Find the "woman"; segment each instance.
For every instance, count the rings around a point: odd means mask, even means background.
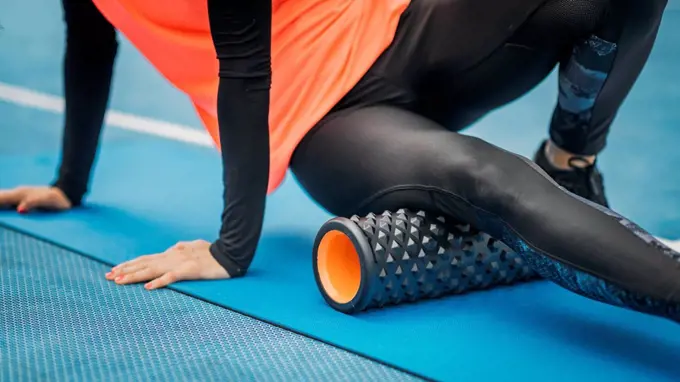
[[[546,0],[485,1],[459,0],[409,0],[362,1],[354,0],[209,1],[205,12],[193,2],[183,3],[181,15],[140,0],[95,0],[103,14],[126,35],[171,82],[189,94],[209,130],[222,149],[225,190],[221,232],[216,242],[197,241],[179,244],[161,254],[145,256],[117,266],[106,277],[121,284],[149,281],[147,288],[156,289],[181,279],[243,277],[253,258],[261,230],[266,194],[275,190],[289,167],[310,196],[332,213],[344,216],[404,208],[430,210],[463,221],[502,240],[524,256],[539,274],[575,292],[619,306],[680,320],[680,256],[605,207],[600,177],[594,166],[595,154],[603,148],[608,128],[651,51],[666,1]],[[583,187],[571,187],[591,202],[563,190],[534,163],[477,139],[456,133],[487,113],[524,95],[560,64],[560,95],[551,126],[551,143],[537,152],[536,160],[559,180],[579,176]],[[206,29],[200,26],[207,22],[219,63],[206,58]],[[195,78],[212,76],[213,62],[219,73],[217,90]]]

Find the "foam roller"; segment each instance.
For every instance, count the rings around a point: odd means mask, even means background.
[[[336,310],[349,314],[371,309],[408,302],[412,302],[530,280],[537,277],[524,260],[503,243],[466,225],[448,222],[442,217],[433,217],[422,211],[416,212],[402,209],[395,212],[386,211],[381,215],[369,214],[364,217],[354,216],[349,219],[340,217],[329,220],[320,229],[315,239],[313,263],[317,286],[327,303]]]

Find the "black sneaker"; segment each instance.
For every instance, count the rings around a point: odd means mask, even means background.
[[[571,192],[590,201],[605,207],[610,208],[606,198],[602,175],[597,168],[595,164],[583,167],[576,164],[585,163],[584,159],[576,157],[570,159],[569,164],[572,170],[563,170],[555,168],[549,161],[545,154],[545,147],[547,143],[545,141],[534,155],[534,162],[556,181],[560,185]]]

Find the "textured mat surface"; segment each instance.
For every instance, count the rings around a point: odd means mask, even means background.
[[[385,381],[412,381],[416,378],[353,354],[167,289],[149,294],[140,287],[118,288],[100,277],[108,268],[100,263],[28,236],[0,227],[0,381],[118,381],[122,380],[203,381],[353,381],[362,380]]]

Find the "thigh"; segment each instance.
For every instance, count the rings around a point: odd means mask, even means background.
[[[632,291],[664,300],[670,296],[680,302],[679,269],[677,262],[650,244],[627,226],[626,220],[572,195],[560,188],[541,170],[529,160],[501,149],[476,138],[455,133],[419,115],[392,107],[382,106],[332,113],[300,143],[290,165],[298,180],[311,197],[333,214],[346,217],[406,208],[430,211],[470,225],[503,241],[519,253],[536,253],[596,276]],[[650,275],[661,275],[652,283]]]
[[[517,27],[511,33],[495,40],[497,45],[488,45],[489,50],[482,51],[466,48],[467,44],[459,45],[452,44],[439,51],[446,55],[447,66],[429,64],[418,82],[419,103],[417,111],[454,130],[459,130],[471,124],[489,112],[512,102],[526,94],[539,84],[552,72],[556,65],[568,55],[575,43],[587,37],[598,27],[607,7],[608,0],[550,0],[542,3],[523,3],[527,10],[532,12],[523,19],[516,15]],[[432,30],[429,41],[436,41],[444,36],[450,37],[445,31],[446,27],[440,25],[439,30]],[[476,41],[476,30],[471,26],[469,44],[484,45]],[[460,59],[459,54],[465,55],[467,59]],[[467,61],[466,65],[459,64]]]
[[[414,111],[440,124],[448,122],[452,104],[458,104],[456,95],[470,92],[471,87],[482,98],[503,93],[495,103],[506,103],[508,98],[516,98],[544,77],[557,62],[552,52],[547,60],[542,56],[537,62],[535,52],[524,54],[529,51],[523,47],[503,49],[536,9],[549,0],[517,0],[510,2],[498,0],[413,0],[402,16],[392,43],[378,59],[358,84],[357,83],[333,111],[379,104],[397,105]],[[531,73],[529,78],[516,79],[520,70],[524,73]],[[509,76],[513,77],[510,85],[503,83]],[[481,80],[487,85],[471,86]]]
[[[520,98],[541,82],[567,53],[575,40],[587,34],[596,26],[594,21],[602,11],[605,0],[524,0],[511,2],[496,0],[414,0],[401,18],[393,43],[378,59],[358,84],[339,102],[333,111],[382,104],[388,104],[406,108],[452,130],[459,130],[469,125],[488,112]]]
[[[568,199],[549,178],[523,158],[496,147],[478,138],[454,132],[418,114],[392,106],[372,106],[335,112],[326,117],[300,143],[291,161],[291,169],[302,186],[314,200],[333,214],[344,216],[402,208],[421,209],[438,212],[469,223],[476,223],[479,209],[503,214],[516,207],[521,198],[525,208],[544,202],[563,202]],[[553,207],[546,204],[546,211]]]
[[[418,102],[414,109],[418,112],[454,131],[459,131],[471,125],[487,114],[516,100],[527,94],[542,82],[552,72],[562,56],[563,51],[556,46],[548,49],[539,49],[517,42],[507,42],[482,61],[467,70],[460,72],[441,70],[429,71],[420,82]]]
[[[516,206],[520,197],[529,196],[524,202],[525,207],[543,201],[546,192],[558,193],[558,203],[562,194],[550,179],[534,169],[518,156],[489,144],[478,138],[456,133],[418,114],[392,106],[374,106],[336,112],[329,115],[305,137],[296,150],[291,162],[291,168],[299,182],[312,198],[331,213],[341,216],[403,208],[418,209],[436,212],[484,228],[478,212],[485,209],[501,215]]]
[[[376,200],[390,199],[391,194],[408,194],[399,198],[400,207],[428,209],[429,198],[424,186],[435,184],[432,179],[448,151],[454,149],[446,144],[444,138],[452,133],[440,125],[414,113],[391,106],[374,106],[335,112],[326,117],[305,137],[296,150],[291,162],[291,169],[299,182],[312,198],[331,213],[342,216],[372,212],[376,209],[397,207]]]

